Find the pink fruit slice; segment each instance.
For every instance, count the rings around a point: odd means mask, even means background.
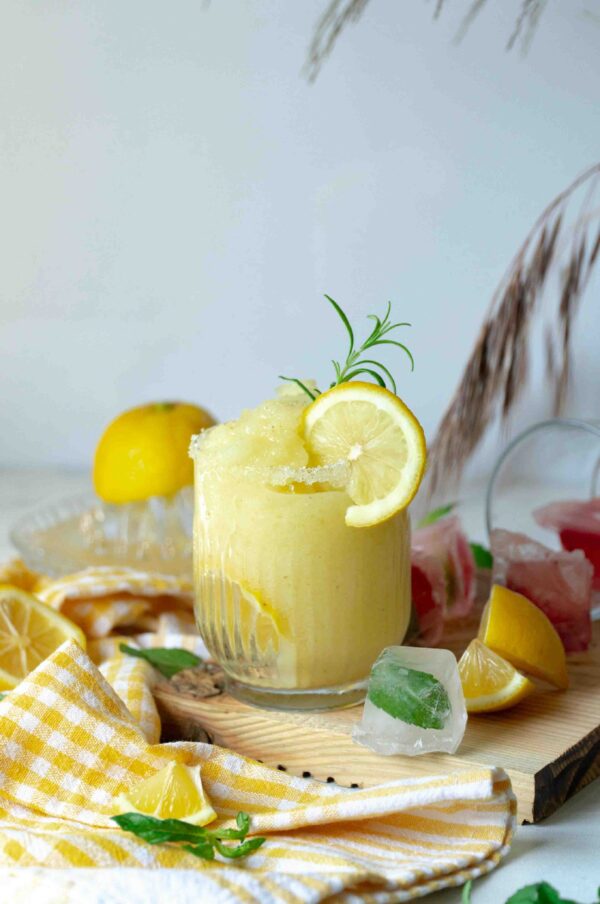
[[[492,554],[494,558],[493,581],[525,596],[545,613],[559,633],[567,652],[581,651],[588,648],[591,638],[591,624],[590,611],[592,588],[593,567],[580,550],[570,552],[552,550],[524,535],[503,530],[493,530],[491,537]]]

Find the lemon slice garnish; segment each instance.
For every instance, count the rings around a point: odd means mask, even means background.
[[[135,812],[163,819],[180,819],[198,826],[206,825],[216,818],[216,814],[202,786],[200,766],[189,766],[171,761],[166,767],[118,797],[119,812]]]
[[[458,668],[465,698],[467,712],[490,712],[511,707],[535,690],[535,685],[527,678],[519,672],[507,661],[495,653],[475,638],[464,652],[458,664]]]
[[[563,689],[568,687],[569,681],[563,644],[556,630],[545,614],[524,596],[499,585],[494,585],[488,602],[483,611],[478,637],[482,642],[516,667]]]
[[[346,489],[353,503],[346,511],[345,524],[356,527],[370,526],[382,522],[408,506],[418,489],[424,472],[426,457],[426,444],[422,427],[408,407],[390,391],[375,385],[356,381],[341,384],[322,394],[305,409],[303,416],[304,437],[311,456],[311,464],[324,465],[344,461],[350,465],[350,476]]]

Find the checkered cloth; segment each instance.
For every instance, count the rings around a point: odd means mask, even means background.
[[[98,665],[72,640],[64,644],[0,703],[0,867],[167,867],[198,871],[197,900],[269,904],[328,901],[385,903],[412,899],[492,870],[509,848],[515,816],[515,800],[506,774],[500,768],[398,781],[363,790],[353,790],[292,777],[223,749],[200,743],[158,743],[160,725],[151,694],[152,670],[145,662],[116,653],[117,637],[93,640]],[[267,843],[240,864],[203,861],[172,846],[152,846],[120,830],[111,820],[117,795],[174,761],[202,766],[203,784],[219,816],[216,825],[230,825],[239,809],[252,815],[252,832],[267,835]],[[58,609],[83,598],[107,602],[82,576],[66,581],[46,583],[39,595]],[[157,589],[154,577],[120,573],[121,591],[103,571],[104,583],[116,603],[119,595],[146,600],[177,596],[176,587],[154,595],[142,592],[143,581]],[[191,634],[179,634],[176,645],[202,643]],[[188,589],[179,588],[182,607]]]

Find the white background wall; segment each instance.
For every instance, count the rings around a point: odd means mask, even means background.
[[[0,464],[87,464],[102,426],[120,409],[153,398],[178,397],[199,401],[225,419],[266,396],[281,372],[328,378],[328,359],[342,351],[345,336],[320,296],[330,292],[358,319],[392,299],[399,318],[413,321],[410,342],[418,363],[413,376],[398,358],[399,389],[432,433],[460,373],[494,287],[521,239],[545,203],[580,171],[600,157],[600,28],[581,13],[579,0],[553,0],[526,59],[503,52],[519,3],[491,0],[460,48],[451,41],[468,1],[447,2],[442,19],[432,23],[433,3],[373,0],[359,26],[347,30],[315,86],[299,75],[313,26],[326,0],[174,0],[2,0],[0,7]],[[576,337],[576,379],[569,410],[599,415],[598,291],[587,299]]]

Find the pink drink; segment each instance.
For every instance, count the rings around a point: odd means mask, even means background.
[[[600,590],[600,497],[587,501],[572,501],[556,502],[536,510],[533,514],[536,521],[543,527],[554,530],[558,533],[562,547],[568,551],[581,549],[594,568],[593,585],[594,590]]]

